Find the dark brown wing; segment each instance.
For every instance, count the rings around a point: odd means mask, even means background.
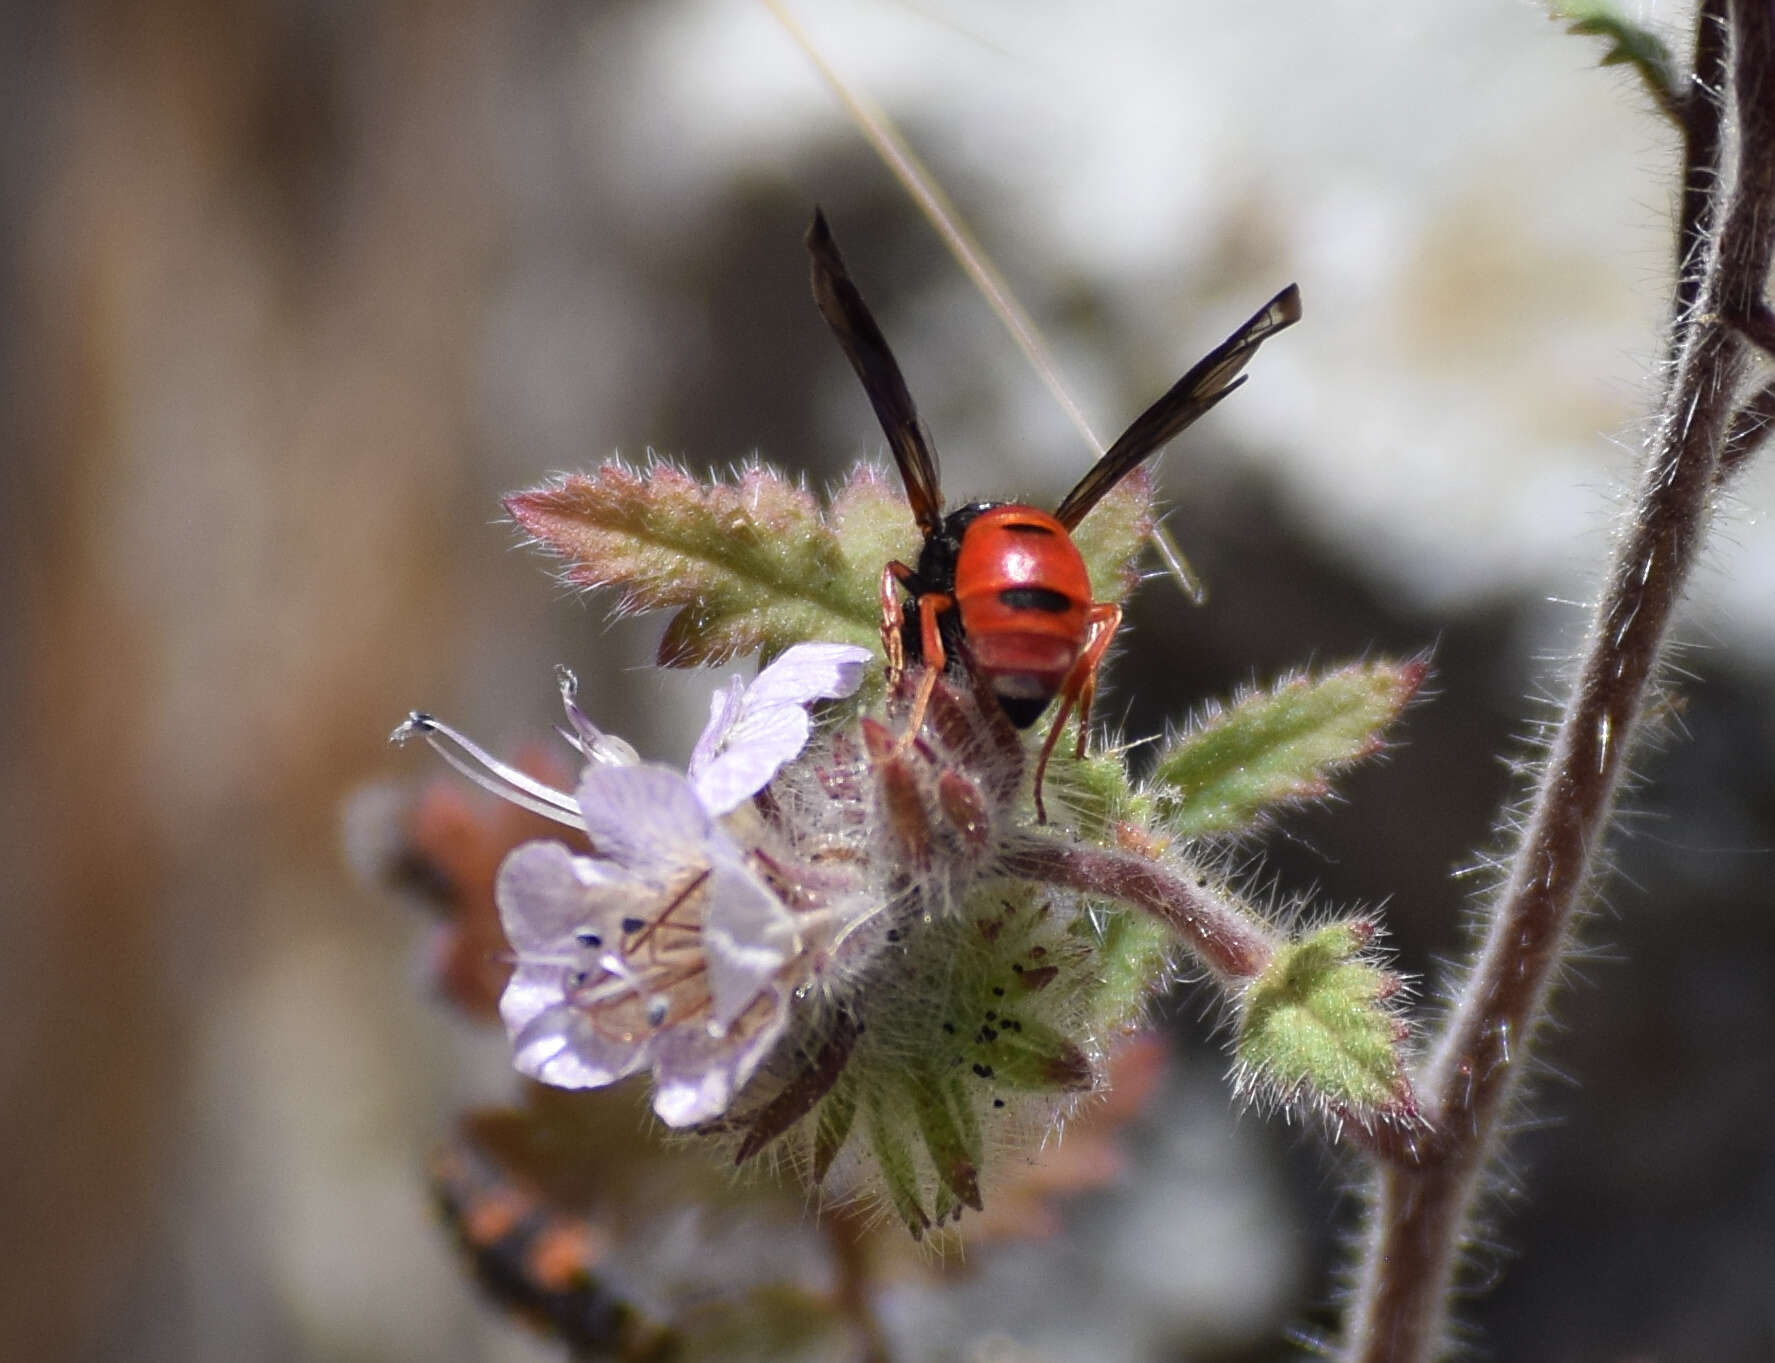
[[[937,462],[902,375],[884,337],[847,271],[822,213],[817,210],[805,240],[812,257],[812,283],[815,300],[865,388],[898,465],[916,523],[927,539],[937,533],[943,519]]]
[[[1189,371],[1169,390],[1142,413],[1065,498],[1053,514],[1070,531],[1125,476],[1244,382],[1240,374],[1263,341],[1301,318],[1299,288],[1291,283]]]

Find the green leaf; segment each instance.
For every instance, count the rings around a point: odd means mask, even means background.
[[[1598,36],[1609,40],[1600,65],[1631,65],[1636,69],[1662,110],[1680,125],[1683,121],[1684,77],[1667,45],[1658,34],[1629,18],[1619,7],[1604,0],[1556,0],[1552,7],[1553,18],[1568,23],[1568,32],[1580,36]]]
[[[618,591],[617,613],[674,610],[658,650],[661,664],[676,666],[715,664],[755,650],[769,657],[798,642],[816,640],[873,646],[880,637],[879,581],[889,560],[916,563],[920,544],[903,491],[893,473],[868,464],[854,471],[824,509],[806,489],[761,464],[747,467],[732,481],[701,481],[665,462],[637,470],[613,460],[587,474],[574,474],[505,499],[506,509],[528,536],[566,562],[565,579],[578,586]],[[1136,582],[1135,561],[1150,523],[1150,482],[1143,473],[1129,478],[1101,501],[1075,535],[1099,600],[1119,601]]]
[[[1427,673],[1427,662],[1420,660],[1351,665],[1315,680],[1297,677],[1213,711],[1161,751],[1153,776],[1153,792],[1167,824],[1182,837],[1247,831],[1273,806],[1326,796],[1332,774],[1381,748],[1381,734],[1418,689]]]
[[[1121,602],[1139,581],[1138,560],[1154,523],[1152,511],[1153,489],[1150,471],[1143,468],[1132,473],[1102,498],[1071,535],[1086,565],[1097,602]]]
[[[1331,924],[1279,949],[1271,963],[1246,991],[1236,1050],[1247,1080],[1286,1102],[1310,1096],[1356,1116],[1370,1117],[1398,1108],[1406,1100],[1400,1023],[1384,1004],[1398,989],[1398,977],[1359,956],[1372,936],[1372,924],[1352,922]]]
[[[748,467],[732,482],[704,483],[663,462],[640,471],[613,462],[510,497],[504,503],[516,522],[542,546],[566,560],[565,578],[578,586],[617,589],[619,613],[677,608],[660,646],[660,662],[674,667],[715,663],[756,650],[772,655],[800,641],[817,640],[874,645],[879,639],[878,583],[884,545],[898,533],[903,547],[916,548],[916,534],[903,498],[890,499],[876,474],[858,474],[842,492],[830,516],[806,490],[764,466]]]

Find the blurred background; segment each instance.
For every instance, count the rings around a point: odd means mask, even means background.
[[[820,202],[893,341],[943,456],[947,493],[1056,499],[1091,456],[785,35],[752,0],[426,5],[175,1],[11,6],[0,17],[0,555],[5,574],[0,693],[6,891],[0,902],[0,1357],[43,1359],[519,1360],[560,1355],[478,1303],[427,1207],[420,1165],[459,1107],[510,1094],[500,1046],[428,1002],[415,959],[422,923],[353,880],[341,848],[341,802],[364,783],[435,776],[428,754],[383,743],[409,707],[432,708],[505,753],[549,732],[556,661],[577,668],[591,713],[650,755],[680,761],[700,727],[710,677],[647,670],[656,623],[604,626],[602,603],[567,597],[501,520],[498,495],[621,451],[721,468],[755,453],[821,484],[883,442],[808,296],[801,232]],[[1307,321],[1263,351],[1250,386],[1168,456],[1169,525],[1213,590],[1200,610],[1161,580],[1142,591],[1102,715],[1148,735],[1208,697],[1307,663],[1435,647],[1435,695],[1408,714],[1398,752],[1269,840],[1258,878],[1337,903],[1383,903],[1404,961],[1437,999],[1475,882],[1453,875],[1490,847],[1518,741],[1544,718],[1620,505],[1660,356],[1675,142],[1633,82],[1527,4],[827,2],[802,15],[839,65],[899,118],[1050,337],[1082,405],[1107,437],[1283,282],[1301,282]],[[1729,499],[1683,634],[1681,735],[1648,756],[1583,968],[1570,983],[1468,1312],[1500,1358],[1765,1360],[1775,1354],[1775,780],[1775,543],[1767,462]],[[1175,1004],[1176,1066],[1129,1135],[1126,1179],[1076,1204],[1064,1236],[979,1258],[959,1286],[887,1304],[909,1357],[1101,1359],[1276,1358],[1328,1326],[1349,1172],[1298,1131],[1233,1111],[1197,991]]]

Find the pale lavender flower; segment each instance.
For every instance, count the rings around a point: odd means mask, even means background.
[[[785,1027],[795,964],[805,949],[798,918],[753,870],[743,849],[717,820],[757,794],[805,746],[810,730],[807,704],[848,695],[860,684],[869,652],[853,645],[805,644],[789,648],[748,686],[737,680],[713,698],[709,724],[696,745],[686,774],[640,761],[631,746],[596,729],[578,707],[572,675],[562,671],[562,696],[571,729],[562,732],[588,762],[573,795],[557,791],[504,764],[429,716],[414,715],[395,737],[421,733],[455,766],[498,794],[587,834],[594,852],[583,856],[556,841],[528,842],[511,852],[499,871],[495,899],[518,965],[499,1004],[519,1071],[559,1088],[599,1087],[649,1068],[655,1077],[654,1111],[675,1128],[704,1123],[723,1113]]]
[[[800,950],[795,917],[747,866],[740,847],[717,825],[686,777],[668,768],[650,765],[588,767],[577,791],[578,803],[598,856],[580,856],[558,842],[530,842],[512,851],[499,872],[496,892],[501,918],[519,964],[500,1002],[518,1070],[543,1082],[569,1088],[598,1087],[650,1067],[656,1079],[655,1110],[670,1126],[690,1126],[718,1117],[783,1029],[788,994],[776,978]]]

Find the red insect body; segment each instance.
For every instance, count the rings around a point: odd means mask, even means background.
[[[1021,505],[1004,505],[986,511],[966,528],[955,568],[954,600],[975,667],[1001,695],[1050,698],[1058,692],[1084,644],[1094,601],[1084,562],[1064,528],[1048,513]]]
[[[1241,372],[1262,341],[1300,318],[1297,287],[1286,287],[1148,408],[1098,461],[1052,514],[1018,503],[977,503],[943,514],[936,458],[895,359],[844,265],[822,215],[817,212],[806,241],[812,254],[814,298],[859,376],[888,438],[924,543],[916,568],[890,561],[881,578],[882,634],[890,681],[897,682],[908,659],[926,665],[902,746],[918,732],[938,674],[948,665],[967,669],[988,687],[1017,727],[1031,726],[1057,695],[1063,703],[1035,764],[1034,797],[1038,820],[1046,821],[1041,786],[1047,762],[1074,708],[1079,712],[1078,756],[1083,756],[1097,672],[1122,617],[1118,605],[1097,602],[1071,531],[1117,482],[1244,382]]]

